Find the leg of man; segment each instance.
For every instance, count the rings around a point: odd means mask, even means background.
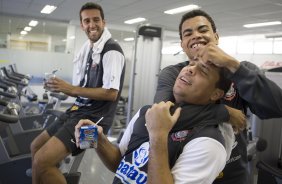
[[[34,139],[31,144],[30,147],[32,157],[32,161],[33,159],[35,154],[50,138],[50,137],[46,130],[42,131],[44,132],[40,132],[42,133]]]
[[[66,184],[66,181],[63,175],[59,169],[57,168],[57,164],[61,162],[66,156],[70,154],[70,153],[61,140],[54,136],[52,136],[35,154],[33,160],[32,169],[33,179],[33,184],[45,183],[46,184]]]
[[[50,138],[50,137],[46,130],[45,129],[42,133],[33,140],[30,147],[32,159],[32,166],[33,164],[34,157],[36,153]],[[32,173],[32,183],[36,183],[35,178],[35,171],[33,168]]]

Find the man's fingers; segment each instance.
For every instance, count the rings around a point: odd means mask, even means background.
[[[173,122],[176,122],[178,119],[180,115],[181,111],[181,107],[178,107],[175,111],[173,115],[172,114]]]
[[[79,142],[80,132],[80,128],[84,125],[94,125],[96,124],[91,121],[87,119],[81,119],[75,127],[75,133],[74,131],[76,141],[74,142],[76,142],[76,146],[79,147]]]
[[[174,104],[174,103],[170,101],[168,101],[165,103],[169,106],[167,107],[170,108],[175,105]]]

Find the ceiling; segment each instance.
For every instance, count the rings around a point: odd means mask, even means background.
[[[282,33],[282,25],[247,29],[243,27],[244,24],[261,22],[282,20],[282,0],[96,0],[96,2],[103,6],[106,21],[109,27],[113,29],[123,31],[114,31],[114,35],[119,36],[124,36],[136,29],[136,25],[127,25],[123,23],[126,20],[138,17],[143,17],[147,19],[146,23],[163,27],[166,31],[171,33],[170,36],[174,37],[178,37],[178,25],[182,14],[173,15],[169,15],[162,13],[166,10],[190,4],[196,4],[211,15],[215,20],[220,36],[229,36],[251,34],[273,34]],[[79,10],[82,5],[90,0],[0,0],[0,34],[19,32],[27,25],[31,18],[39,19],[40,24],[29,33],[32,34],[39,33],[50,34],[59,34],[65,31],[67,26],[70,22],[79,24]],[[47,15],[39,13],[46,4],[54,5],[58,7],[52,14]]]

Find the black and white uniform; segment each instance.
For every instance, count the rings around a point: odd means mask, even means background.
[[[239,68],[234,74],[230,74],[229,78],[233,83],[230,89],[222,103],[226,104],[232,107],[243,110],[245,113],[247,108],[250,108],[251,112],[255,114],[262,119],[282,117],[282,105],[281,101],[282,97],[282,90],[272,81],[266,78],[257,66],[249,62],[242,61]],[[235,136],[236,140],[232,152],[230,159],[227,162],[227,164],[220,176],[216,179],[214,183],[219,184],[249,184],[247,165],[247,146],[246,131],[244,131]],[[172,95],[173,95],[172,91],[174,83],[181,69],[190,63],[187,61],[178,64],[169,66],[163,69],[160,74],[159,77],[157,90],[154,101],[156,102],[165,101],[173,99]],[[218,107],[218,112],[223,111],[224,106]]]
[[[219,172],[223,170],[225,164],[231,153],[231,148],[235,140],[233,131],[231,125],[223,123],[224,124],[218,123],[228,119],[228,116],[223,114],[220,119],[214,119],[214,108],[215,104],[211,104],[206,106],[192,105],[187,104],[182,106],[180,117],[175,125],[169,134],[168,143],[169,163],[175,184],[185,183],[194,184],[210,184],[215,179]],[[119,148],[123,157],[116,172],[113,184],[124,183],[146,183],[147,179],[147,168],[149,156],[149,138],[147,130],[145,126],[145,114],[148,107],[145,106],[139,110],[130,122],[123,136],[119,145]]]
[[[95,122],[102,117],[105,118],[99,123],[106,135],[112,124],[116,108],[121,92],[123,84],[125,71],[125,61],[122,49],[118,43],[111,38],[109,34],[105,29],[100,39],[94,44],[93,48],[85,49],[90,51],[87,55],[87,60],[85,67],[79,86],[87,88],[95,88],[114,89],[118,90],[118,96],[116,101],[94,100],[78,96],[72,106],[59,118],[57,122],[52,123],[46,130],[50,136],[55,136],[61,140],[68,149],[71,152],[75,155],[83,151],[79,149],[69,140],[74,139],[74,128],[80,119],[89,119]],[[96,53],[99,47],[100,52]]]

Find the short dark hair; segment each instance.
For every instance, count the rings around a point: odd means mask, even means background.
[[[179,25],[179,33],[181,41],[182,39],[182,24],[187,20],[198,16],[202,16],[206,18],[211,24],[212,28],[215,34],[216,32],[216,26],[213,19],[212,20],[211,16],[204,11],[202,10],[193,10],[188,12],[183,15]]]
[[[216,87],[224,91],[224,93],[227,93],[230,87],[232,82],[231,83],[231,79],[230,81],[227,76],[228,72],[227,69],[223,68],[219,68],[219,79],[216,84]]]
[[[94,9],[96,9],[100,11],[100,14],[103,21],[104,19],[104,13],[102,7],[98,4],[92,2],[88,2],[84,4],[81,8],[79,13],[80,19],[80,21],[82,21],[81,12],[85,10]]]

